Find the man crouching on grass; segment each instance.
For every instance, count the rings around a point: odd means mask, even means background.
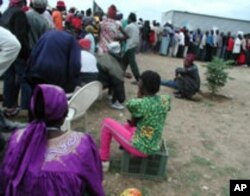
[[[200,90],[200,78],[198,68],[194,63],[195,56],[194,55],[190,53],[189,55],[188,53],[184,60],[183,67],[180,67],[175,70],[175,79],[173,80],[163,80],[161,81],[161,85],[167,86],[173,88],[178,90],[174,93],[176,98],[184,98],[191,99],[194,94]]]

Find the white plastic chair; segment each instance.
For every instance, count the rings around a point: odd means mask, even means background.
[[[84,116],[84,128],[87,129],[87,111],[92,104],[99,98],[101,93],[102,93],[102,84],[98,81],[94,81],[85,85],[75,92],[70,99],[68,103],[69,105],[69,109],[68,114],[63,125],[62,125],[61,129],[65,131],[67,130],[71,130],[71,121],[83,116]]]

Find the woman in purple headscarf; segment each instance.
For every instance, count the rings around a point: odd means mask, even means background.
[[[0,170],[1,182],[0,186],[3,190],[6,196],[28,195],[45,196],[72,196],[81,195],[86,192],[90,195],[96,195],[100,196],[105,195],[102,186],[102,172],[100,158],[95,144],[89,135],[78,132],[68,131],[63,133],[60,129],[68,110],[67,100],[64,91],[59,87],[52,85],[43,84],[36,87],[33,94],[31,102],[32,120],[25,129],[18,130],[12,135]]]

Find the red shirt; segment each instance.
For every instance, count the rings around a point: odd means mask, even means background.
[[[56,10],[57,11],[54,11],[52,15],[53,21],[55,25],[55,28],[58,30],[63,30],[63,20],[62,15],[60,11]]]
[[[230,37],[228,41],[227,47],[227,51],[232,51],[234,46],[234,42],[233,38]]]

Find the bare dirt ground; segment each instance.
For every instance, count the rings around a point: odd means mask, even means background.
[[[118,196],[125,189],[129,187],[135,187],[141,190],[145,196],[222,196],[229,195],[229,179],[250,179],[250,136],[249,132],[250,122],[250,68],[235,67],[229,70],[229,74],[235,80],[229,80],[226,86],[218,93],[224,96],[213,100],[200,96],[197,101],[192,101],[177,99],[173,96],[173,90],[166,87],[161,87],[159,94],[170,94],[172,97],[172,109],[167,118],[163,136],[167,141],[170,153],[167,168],[167,178],[163,181],[153,181],[137,179],[123,176],[118,173],[104,173],[104,185],[105,191],[108,196]],[[120,111],[114,110],[109,107],[106,100],[106,93],[105,91],[102,100],[98,100],[90,109],[88,113],[88,125],[87,129],[93,136],[99,145],[100,128],[102,120],[106,117],[111,117],[123,122],[130,117],[128,110]],[[145,55],[139,54],[137,59],[141,72],[148,69],[154,70],[160,73],[162,79],[172,79],[175,68],[182,65],[182,59],[166,57],[150,54]],[[131,84],[131,80],[126,79],[126,84],[127,100],[136,96],[137,86]],[[208,92],[205,82],[205,68],[201,66],[204,62],[195,62],[199,66],[202,83],[201,89],[204,93]],[[111,154],[113,158],[119,157],[122,153],[118,148],[117,144],[113,141]],[[73,122],[73,128],[77,130],[83,130],[83,119],[79,119]]]
[[[172,96],[172,109],[167,118],[163,136],[167,141],[170,153],[167,168],[167,179],[164,181],[152,181],[136,179],[129,177],[125,177],[117,173],[106,173],[104,176],[104,186],[107,195],[118,196],[125,188],[132,187],[139,188],[145,195],[152,196],[221,196],[229,195],[229,179],[250,179],[250,136],[249,132],[250,122],[250,90],[250,68],[235,67],[229,70],[229,74],[235,80],[229,80],[227,84],[218,94],[224,95],[214,100],[208,99],[201,96],[199,101],[190,101],[177,99]],[[100,126],[103,118],[108,117],[112,117],[122,122],[129,118],[129,112],[125,110],[124,112],[110,109],[106,102],[105,93],[103,99],[95,103],[91,108],[88,114],[88,129],[94,136],[99,144]],[[170,79],[173,77],[175,68],[182,65],[182,59],[171,58],[150,54],[145,55],[139,54],[137,59],[141,72],[148,69],[154,70],[160,73],[163,79]],[[131,98],[136,96],[137,87],[130,84],[131,80],[126,80],[126,85],[127,99]],[[202,80],[202,85],[201,89],[204,93],[208,92],[205,82],[205,68],[201,66],[204,62],[195,62],[199,67]],[[120,152],[116,143],[112,143],[112,157],[119,156]],[[161,87],[160,94],[173,94],[173,90],[166,87]],[[72,125],[77,129],[81,127],[82,122],[79,120]]]

